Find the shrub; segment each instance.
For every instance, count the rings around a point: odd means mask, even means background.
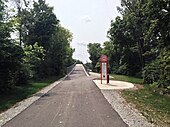
[[[144,83],[149,84],[151,84],[158,81],[160,78],[160,65],[158,63],[154,62],[152,63],[151,63],[145,66],[143,70],[143,73]]]
[[[22,61],[23,63],[22,59],[24,55],[24,53],[21,47],[9,41],[4,42],[6,43],[0,43],[0,69],[0,89],[1,87],[0,91],[3,92],[4,92],[12,88],[18,84],[16,83],[22,83],[20,82],[23,77],[25,77],[23,81],[21,82],[23,83],[27,82],[26,73],[26,72],[22,70],[23,68]],[[22,75],[21,73],[22,71]]]

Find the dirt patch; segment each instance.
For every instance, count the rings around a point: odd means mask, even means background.
[[[134,84],[133,82],[134,86],[134,87],[128,90],[134,90],[143,89],[144,87],[144,85],[138,84]]]

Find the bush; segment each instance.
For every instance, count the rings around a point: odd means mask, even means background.
[[[44,59],[45,55],[45,50],[42,46],[38,46],[38,43],[35,43],[32,47],[32,45],[27,46],[27,44],[24,48],[24,52],[25,56],[23,58],[25,70],[25,71],[29,72],[27,74],[29,78],[35,78],[39,77],[39,70],[42,63]]]
[[[95,68],[96,72],[98,72],[99,74],[100,70],[100,64],[101,63],[97,62]]]
[[[0,91],[3,92],[4,92],[12,88],[18,84],[16,83],[20,83],[21,79],[24,77],[25,77],[22,83],[26,83],[27,81],[25,70],[24,72],[22,69],[23,68],[22,61],[23,63],[22,59],[24,55],[24,53],[21,47],[9,41],[4,42],[6,43],[0,43],[0,76]],[[22,75],[21,73],[22,71]]]
[[[153,62],[152,62],[144,67],[143,74],[144,79],[144,83],[149,84],[154,84],[152,83],[156,84],[154,82],[158,82],[156,83],[157,87],[161,90],[160,91],[164,93],[168,93],[169,95],[170,91],[170,51],[166,50],[162,50],[158,58]]]
[[[151,84],[158,81],[160,78],[160,67],[158,63],[154,62],[155,63],[151,63],[145,66],[143,70],[143,75],[145,85],[146,84]]]
[[[159,86],[160,86],[168,90],[170,94],[170,50],[163,49],[160,55],[160,62],[161,60],[160,64],[161,70],[159,82],[158,81]]]
[[[28,72],[24,66],[19,70],[18,71],[18,75],[17,73],[18,77],[16,79],[16,85],[19,86],[27,85],[28,83],[29,76]]]
[[[127,66],[128,65],[125,64],[121,65],[118,69],[118,74],[127,75],[128,71],[127,73]]]

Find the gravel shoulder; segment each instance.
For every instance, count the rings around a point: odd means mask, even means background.
[[[117,90],[101,90],[102,93],[107,100],[118,113],[125,123],[127,124],[131,127],[156,127],[153,124],[149,123],[145,117],[141,114],[140,114],[138,110],[136,109],[131,105],[127,103],[125,99],[121,96],[121,91]]]
[[[23,100],[23,101],[17,103],[12,107],[4,112],[0,114],[0,127],[2,126],[9,121],[15,117],[30,106],[32,104],[43,96],[49,91],[61,82],[62,80],[58,81],[57,81],[46,87],[38,92],[32,96],[28,98]]]
[[[44,88],[35,94],[28,98],[21,101],[17,103],[9,109],[5,111],[0,114],[0,127],[2,126],[9,121],[18,115],[25,110],[35,102],[38,100],[52,89],[59,84],[69,76],[70,74],[74,69],[72,69],[72,70],[69,74],[57,81]]]

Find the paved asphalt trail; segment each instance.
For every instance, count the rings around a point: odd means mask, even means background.
[[[100,91],[93,82],[91,78],[86,76],[81,65],[76,65],[73,71],[69,77],[50,91],[44,96],[34,103],[20,114],[10,121],[2,127],[128,127],[122,120],[117,113],[113,110],[111,106],[104,97]]]

